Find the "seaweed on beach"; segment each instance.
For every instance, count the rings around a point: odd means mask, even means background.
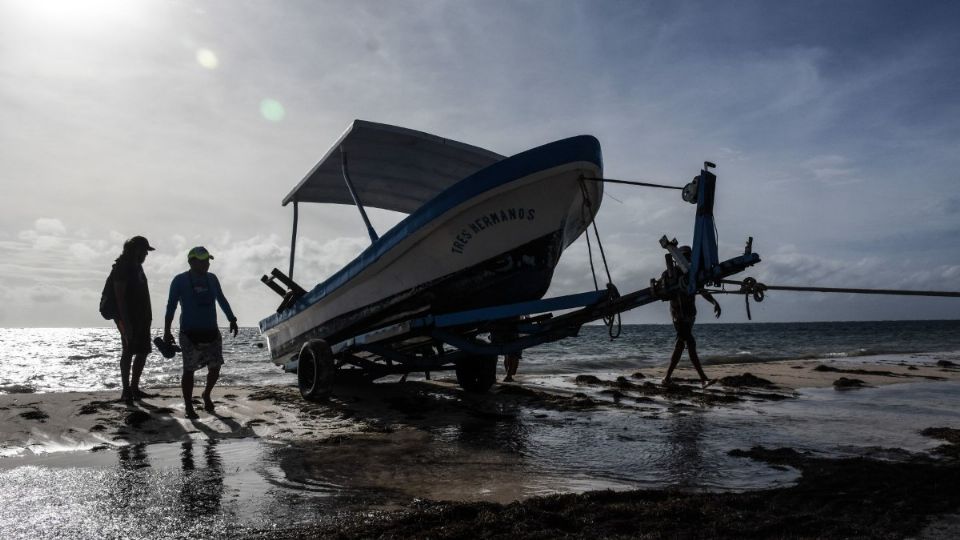
[[[32,420],[39,420],[40,422],[44,422],[50,416],[42,411],[38,409],[32,409],[32,410],[25,412],[20,413],[19,416],[25,419]]]
[[[392,538],[425,537],[441,539],[464,538],[772,538],[901,538],[918,534],[932,516],[955,512],[960,503],[960,467],[954,462],[938,462],[919,455],[900,461],[853,458],[825,458],[788,448],[755,448],[731,451],[732,456],[759,461],[778,468],[794,468],[802,473],[794,486],[756,491],[709,493],[666,490],[606,491],[544,496],[506,504],[483,502],[452,502],[415,500],[409,507],[399,512],[362,513],[334,521],[254,533],[249,537],[279,539],[311,537],[338,538]],[[955,438],[958,431],[937,427],[929,432]]]
[[[268,400],[272,401],[276,404],[298,402],[303,399],[292,390],[284,388],[278,388],[270,387],[252,392],[246,398],[251,401],[263,401]]]
[[[716,406],[741,402],[749,398],[773,401],[792,398],[791,394],[765,393],[743,391],[728,391],[714,388],[705,390],[700,388],[698,380],[675,378],[671,384],[658,384],[648,381],[640,383],[633,382],[622,376],[613,381],[604,380],[592,375],[581,375],[576,377],[575,382],[580,385],[598,386],[617,390],[616,394],[606,391],[601,391],[620,399],[637,393],[642,397],[659,397],[672,401],[686,401],[707,406]],[[747,378],[732,378],[733,383],[744,382],[751,382],[760,386],[764,380],[747,374]],[[733,388],[738,384],[731,384]]]
[[[518,398],[523,402],[561,411],[594,409],[601,403],[580,392],[569,395],[558,394],[535,389],[519,385],[500,385],[496,391],[496,396]]]
[[[843,369],[821,364],[813,368],[814,371],[823,372],[878,376],[900,378],[918,377],[933,380],[944,380],[943,377],[924,375],[916,375],[897,373],[886,370],[847,369]]]
[[[773,382],[754,375],[748,372],[746,372],[741,375],[737,375],[724,377],[719,380],[721,385],[729,387],[750,387],[775,388],[776,386]]]
[[[95,400],[81,406],[78,414],[81,415],[95,414],[106,408],[110,408],[114,402],[110,401],[103,401]]]
[[[839,390],[861,388],[868,386],[863,380],[843,377],[841,377],[833,382],[833,387]]]
[[[934,449],[934,452],[944,457],[960,460],[960,429],[949,428],[945,427],[940,427],[936,428],[926,428],[919,433],[924,436],[941,440],[949,444],[941,445]]]

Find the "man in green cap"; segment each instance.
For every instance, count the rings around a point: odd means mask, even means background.
[[[185,407],[185,417],[192,419],[198,417],[192,403],[195,370],[205,367],[209,370],[203,395],[204,410],[211,413],[216,410],[210,394],[217,381],[223,361],[222,339],[217,322],[215,303],[219,305],[229,322],[230,331],[236,337],[238,330],[237,321],[223,292],[217,277],[209,272],[210,262],[214,258],[204,247],[200,246],[190,250],[187,257],[190,270],[176,276],[171,283],[166,312],[164,339],[168,344],[173,342],[171,327],[178,302],[181,307],[179,343],[183,360],[183,370],[181,384]]]

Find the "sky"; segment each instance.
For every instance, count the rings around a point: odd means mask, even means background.
[[[605,177],[679,185],[689,182],[706,159],[718,164],[717,224],[721,259],[738,255],[749,235],[764,262],[745,273],[769,284],[960,291],[960,34],[957,2],[813,1],[520,1],[0,0],[0,327],[79,327],[108,325],[97,313],[102,284],[126,237],[144,234],[156,248],[145,261],[156,325],[161,325],[170,278],[185,270],[188,248],[204,244],[241,325],[252,326],[275,311],[278,297],[259,282],[260,275],[288,265],[293,210],[279,203],[355,118],[412,128],[510,155],[569,136],[591,133],[602,142]],[[691,242],[695,209],[673,191],[609,185],[597,222],[614,281],[621,292],[641,289],[662,270],[661,234]],[[778,292],[751,306],[754,322],[960,318],[960,299],[887,297]],[[356,208],[337,205],[301,205],[295,278],[310,288],[354,258],[370,243]],[[582,239],[568,247],[555,274],[550,296],[593,289],[586,246]],[[657,303],[623,315],[626,323],[669,323],[666,305]],[[724,323],[746,321],[741,296],[721,296]],[[373,224],[381,234],[404,216],[372,209]]]

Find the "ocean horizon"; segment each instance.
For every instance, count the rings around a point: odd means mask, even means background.
[[[705,365],[795,360],[888,357],[888,361],[908,362],[911,355],[930,355],[960,351],[960,320],[933,320],[929,321],[883,321],[772,323],[715,323],[698,325],[695,330],[700,355]],[[0,393],[86,391],[108,390],[118,387],[119,335],[115,328],[97,327],[93,328],[0,328],[0,345],[6,353],[0,358]],[[611,339],[605,326],[583,326],[579,336],[525,350],[520,369],[521,374],[573,374],[637,370],[666,365],[673,347],[675,333],[672,325],[658,324],[624,324],[619,338]],[[235,338],[224,331],[224,351],[226,363],[220,385],[253,385],[292,384],[296,379],[273,363],[257,328],[244,326]],[[143,377],[144,387],[179,385],[180,358],[165,359],[155,350],[148,358]],[[153,334],[159,337],[163,329],[155,328]]]

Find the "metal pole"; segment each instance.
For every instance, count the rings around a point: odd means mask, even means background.
[[[298,202],[295,198],[293,202],[293,222],[291,246],[289,268],[288,277],[293,280],[296,243],[298,222]]]
[[[344,180],[367,228],[370,237],[372,242],[376,242],[378,240],[378,236],[371,224],[366,213],[361,201],[349,176],[347,161],[347,152],[341,147],[341,167]]]

